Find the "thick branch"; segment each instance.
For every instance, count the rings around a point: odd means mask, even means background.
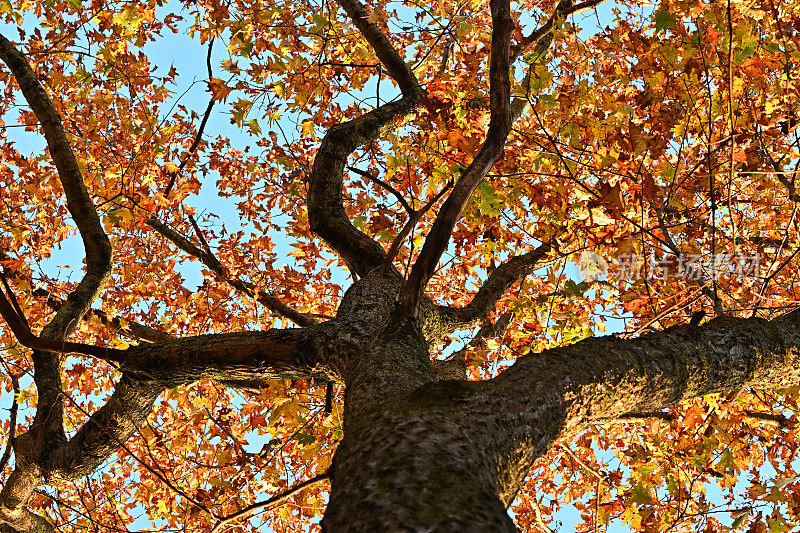
[[[343,207],[342,194],[344,171],[348,156],[358,148],[375,140],[385,131],[392,129],[396,118],[404,116],[414,109],[424,93],[410,69],[377,25],[369,21],[367,11],[358,0],[340,0],[339,2],[372,47],[384,67],[400,87],[403,96],[399,100],[387,103],[365,114],[347,122],[335,125],[325,135],[314,161],[309,181],[308,201],[309,221],[311,231],[323,239],[344,261],[356,275],[363,277],[371,270],[383,264],[386,254],[377,242],[353,226]]]
[[[198,259],[216,275],[236,290],[248,296],[253,297],[266,308],[288,319],[301,326],[309,326],[317,322],[315,320],[295,310],[263,290],[257,290],[253,284],[232,276],[226,267],[220,263],[216,256],[209,251],[204,251],[193,244],[183,236],[159,220],[154,215],[147,219],[147,224],[186,253]]]
[[[421,297],[448,243],[454,227],[471,195],[500,156],[511,126],[509,69],[510,65],[509,42],[513,27],[508,0],[492,0],[491,5],[493,27],[490,60],[490,101],[491,117],[486,139],[475,158],[464,171],[437,215],[420,253],[398,298],[398,308],[400,316],[416,316]]]
[[[369,21],[369,14],[364,5],[359,0],[337,0],[337,3],[343,7],[350,17],[355,25],[371,46],[386,71],[399,85],[403,94],[406,95],[419,91],[419,85],[413,72],[392,45],[386,36],[375,23]]]
[[[49,456],[43,467],[45,479],[52,483],[77,480],[92,473],[125,443],[143,423],[152,410],[153,403],[165,387],[154,380],[139,380],[123,374],[112,395],[104,405],[94,413],[90,417],[70,440]]]
[[[18,465],[6,481],[0,494],[0,533],[55,533],[52,525],[44,518],[29,511],[25,506],[34,489],[41,478],[41,471],[36,465]]]
[[[502,496],[505,503],[510,503],[535,458],[541,456],[556,439],[570,436],[594,421],[656,411],[690,398],[748,387],[763,389],[777,389],[800,384],[800,309],[773,320],[719,317],[700,327],[677,326],[632,340],[624,340],[611,336],[588,339],[572,345],[522,357],[508,370],[484,385],[485,390],[475,396],[477,404],[472,411],[487,413],[484,423],[503,432],[496,437]]]
[[[465,358],[468,351],[474,349],[485,348],[487,339],[497,338],[504,333],[513,318],[513,312],[506,312],[495,321],[486,321],[468,344],[445,360],[433,360],[434,373],[435,371],[438,380],[451,379],[467,380]]]
[[[132,346],[123,352],[124,369],[137,376],[143,376],[172,386],[201,379],[212,379],[223,381],[259,378],[268,379],[312,377],[323,378],[332,378],[325,368],[325,350],[324,332],[331,329],[323,324],[316,328],[276,329],[260,332],[245,332],[205,335],[181,338],[167,343]]]
[[[2,297],[3,315],[10,323],[15,335],[23,335],[19,342],[39,349],[33,351],[34,375],[38,396],[36,415],[26,436],[29,444],[24,457],[17,454],[18,463],[39,461],[42,455],[65,440],[63,425],[63,399],[59,356],[52,350],[58,350],[98,296],[110,274],[112,263],[112,249],[97,212],[84,183],[78,163],[62,126],[61,117],[35,75],[26,58],[4,36],[0,35],[0,57],[10,69],[24,97],[38,119],[65,194],[68,210],[78,229],[84,246],[86,270],[81,280],[55,315],[42,330],[38,338],[31,334],[24,316],[6,298]],[[35,530],[48,524],[25,509],[23,501],[20,519],[29,521],[30,529]],[[4,490],[0,495],[0,508],[9,507],[9,492]],[[16,525],[14,515],[4,521]],[[9,291],[9,298],[14,302],[14,296]]]

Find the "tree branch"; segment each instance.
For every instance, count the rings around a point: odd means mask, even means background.
[[[252,515],[256,511],[272,505],[279,505],[298,492],[309,486],[330,478],[329,473],[325,472],[307,480],[297,484],[283,492],[272,497],[265,501],[252,504],[235,513],[229,515],[219,519],[212,529],[210,533],[220,533],[224,528]]]
[[[375,23],[369,21],[369,14],[364,5],[358,0],[335,0],[345,10],[355,25],[370,45],[386,71],[399,85],[404,95],[414,93],[421,89],[413,72],[393,46],[385,35]]]
[[[718,295],[702,278],[702,273],[696,270],[692,264],[688,263],[685,266],[686,271],[689,275],[698,285],[703,295],[709,298],[712,303],[716,316],[724,315],[721,300]],[[656,207],[651,200],[651,208],[655,211],[659,227],[664,238],[664,242],[676,257],[682,257],[682,253],[675,243],[666,225],[663,215],[663,210]]]
[[[489,321],[485,322],[470,342],[457,352],[444,360],[433,360],[434,371],[438,380],[449,379],[454,379],[467,380],[465,355],[470,349],[485,348],[487,339],[499,337],[504,333],[513,318],[513,312],[508,312],[501,315],[495,322]]]
[[[84,246],[86,269],[81,280],[37,338],[32,334],[24,317],[4,295],[0,299],[2,314],[21,343],[33,348],[34,378],[38,395],[36,414],[28,432],[15,441],[25,440],[28,445],[17,448],[17,465],[0,495],[0,519],[19,531],[52,531],[52,526],[44,519],[27,510],[25,505],[41,474],[35,463],[41,461],[43,454],[66,440],[63,425],[64,402],[62,393],[59,355],[53,352],[63,349],[71,351],[74,343],[64,342],[98,296],[110,274],[112,265],[112,248],[82,177],[78,163],[62,126],[60,115],[38,80],[26,58],[10,41],[0,34],[0,57],[9,68],[26,100],[37,117],[66,196],[67,208],[78,229]],[[106,352],[105,356],[113,360],[114,354]],[[14,302],[14,296],[10,291],[8,297]]]
[[[183,236],[159,220],[154,215],[145,220],[149,226],[166,238],[187,254],[198,259],[220,279],[241,293],[254,298],[268,309],[292,321],[298,325],[304,327],[314,324],[316,320],[288,306],[275,297],[263,290],[258,289],[251,283],[232,276],[226,267],[222,265],[215,255],[209,251],[200,249]]]
[[[409,210],[410,217],[401,230],[393,240],[388,251],[383,267],[385,272],[391,266],[400,249],[402,243],[412,230],[425,214],[453,185],[452,180],[419,210]]]
[[[192,144],[187,152],[185,157],[181,162],[176,171],[171,174],[169,183],[164,191],[164,198],[168,197],[174,185],[178,175],[182,172],[188,162],[195,153],[202,139],[205,127],[215,104],[216,100],[212,95],[201,120],[201,122]],[[211,64],[212,51],[215,38],[212,37],[209,43],[206,60],[209,82],[213,79]]]
[[[372,47],[387,72],[398,84],[403,94],[399,100],[387,103],[367,113],[349,121],[335,125],[326,134],[314,160],[309,181],[308,200],[309,224],[312,232],[324,240],[342,259],[355,275],[363,277],[371,270],[383,264],[386,254],[377,242],[353,226],[343,207],[342,194],[344,171],[348,156],[358,148],[375,140],[381,133],[394,127],[395,119],[406,115],[415,108],[424,93],[411,70],[377,25],[369,21],[368,12],[358,0],[338,0],[339,4],[343,7],[359,30]]]
[[[124,319],[118,316],[111,317],[108,313],[100,309],[90,308],[82,319],[86,320],[94,315],[104,326],[124,334],[130,338],[152,342],[162,342],[173,339],[172,335],[146,325]],[[7,294],[12,297],[12,305],[16,300],[7,281],[11,279],[17,282],[24,282],[32,286],[33,282],[18,271],[4,268],[0,276]],[[30,294],[44,303],[53,310],[57,311],[63,305],[63,301],[44,288],[37,288],[32,290]],[[6,260],[10,258],[0,250],[0,260]],[[17,303],[15,309],[18,315],[25,319]]]
[[[130,338],[138,340],[142,340],[153,343],[165,342],[176,338],[170,334],[143,324],[127,320],[118,316],[111,316],[106,312],[100,309],[91,308],[84,316],[84,321],[91,317],[95,317],[105,326]],[[64,302],[44,289],[38,289],[33,291],[33,295],[44,300],[48,307],[57,311]]]
[[[10,408],[10,414],[9,429],[6,446],[0,461],[0,473],[2,473],[9,461],[14,442],[16,431],[18,407],[19,381],[18,376],[10,371],[4,361],[3,364],[12,383],[12,404]]]
[[[44,518],[28,510],[25,506],[41,477],[41,470],[34,464],[18,464],[7,480],[0,494],[0,533],[55,533],[52,525]]]
[[[108,361],[123,362],[124,358],[124,351],[115,349],[55,339],[34,335],[31,331],[26,320],[16,312],[6,295],[0,289],[0,313],[18,340],[22,345],[35,350],[58,353],[72,353],[91,356]],[[37,388],[42,385],[37,384]],[[40,390],[40,394],[45,393]]]
[[[497,439],[497,455],[503,475],[503,499],[509,504],[534,460],[544,454],[552,443],[561,438],[568,438],[589,424],[644,412],[656,412],[680,401],[707,394],[725,392],[747,387],[762,389],[784,388],[800,383],[800,309],[770,321],[758,318],[719,317],[702,326],[678,326],[630,340],[624,340],[611,336],[592,338],[571,345],[521,357],[512,367],[481,386],[475,397],[490,419],[477,422],[505,430]]]
[[[27,101],[40,122],[51,155],[67,198],[67,207],[79,230],[84,246],[86,261],[86,273],[81,281],[44,330],[42,336],[54,339],[63,339],[70,333],[97,297],[111,271],[112,249],[97,212],[84,183],[77,161],[61,124],[61,118],[33,72],[25,57],[4,36],[0,35],[0,57],[8,66]]]
[[[413,215],[414,209],[410,206],[401,193],[389,184],[367,171],[351,166],[347,166],[347,169],[360,175],[375,183],[389,192],[395,197],[409,215]]]
[[[398,298],[398,312],[400,317],[416,317],[421,297],[449,241],[454,227],[471,195],[500,156],[511,128],[509,71],[510,67],[509,43],[513,25],[508,0],[491,0],[491,7],[493,28],[490,61],[490,101],[491,117],[486,139],[475,158],[460,176],[434,222],[418,257]]]
[[[553,13],[544,24],[522,39],[512,48],[511,53],[512,63],[529,47],[534,46],[536,53],[541,53],[551,45],[553,27],[557,19],[563,19],[567,17],[596,7],[606,0],[590,0],[574,5],[571,0],[562,0],[556,7]]]
[[[532,46],[534,47],[534,53],[541,55],[551,46],[553,37],[553,29],[555,21],[596,7],[606,0],[588,0],[573,6],[572,0],[563,0],[558,3],[553,13],[544,24],[525,37],[511,49],[511,63],[515,63],[519,56]],[[523,113],[529,102],[528,97],[515,97],[511,104],[511,122],[515,122]],[[528,95],[533,69],[531,64],[519,85],[526,89],[524,94]]]
[[[437,310],[446,328],[450,332],[475,326],[485,320],[493,310],[496,303],[510,286],[537,269],[542,267],[544,262],[552,251],[557,249],[556,238],[552,239],[527,253],[510,259],[495,268],[469,303],[462,308],[456,308],[444,306],[438,306]]]
[[[166,387],[157,381],[137,378],[124,373],[115,387],[114,392],[104,405],[91,415],[70,440],[48,456],[43,466],[44,476],[49,483],[73,482],[92,473],[124,444],[144,422],[152,410],[152,406],[159,395]]]

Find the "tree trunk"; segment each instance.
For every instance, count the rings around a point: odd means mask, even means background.
[[[664,408],[684,399],[746,387],[779,388],[800,383],[800,310],[774,320],[719,318],[702,327],[680,326],[632,340],[601,337],[519,358],[513,366],[490,381],[472,382],[453,380],[435,381],[425,340],[412,326],[388,327],[354,361],[346,375],[345,436],[333,458],[331,499],[323,522],[323,531],[515,531],[514,525],[506,511],[536,459],[544,455],[556,441],[572,436],[592,423]]]

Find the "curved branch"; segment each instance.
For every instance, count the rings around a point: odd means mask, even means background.
[[[342,6],[358,29],[371,46],[386,71],[399,85],[403,94],[410,94],[416,92],[420,89],[417,79],[411,69],[392,45],[386,36],[375,23],[369,21],[369,14],[364,5],[358,0],[336,0],[338,4]]]
[[[34,380],[39,395],[35,417],[27,435],[29,443],[25,453],[25,460],[38,461],[47,450],[66,440],[63,425],[63,401],[59,355],[52,351],[64,347],[64,340],[71,333],[99,295],[110,274],[112,265],[112,248],[85,184],[77,161],[61,123],[61,117],[40,83],[24,55],[4,36],[0,34],[0,58],[8,66],[24,97],[37,117],[66,196],[67,208],[78,229],[84,246],[86,269],[82,279],[37,337],[32,334],[24,318],[3,295],[4,316],[22,343],[37,347],[32,356],[34,367]],[[9,501],[4,490],[0,495],[0,508],[6,507]],[[35,523],[39,517],[26,510],[23,503],[23,514]],[[13,294],[8,295],[13,300]]]
[[[0,533],[55,533],[52,525],[44,518],[28,510],[25,505],[42,476],[41,471],[36,465],[28,464],[18,464],[7,480],[0,494]]]
[[[573,5],[572,0],[562,0],[556,7],[553,13],[544,24],[522,39],[513,47],[511,52],[512,62],[516,61],[520,54],[533,45],[536,53],[541,53],[550,46],[552,39],[552,32],[555,21],[596,7],[606,0],[589,0]]]
[[[200,249],[183,236],[159,220],[154,215],[145,220],[148,225],[170,241],[187,254],[198,259],[222,280],[241,293],[254,298],[268,309],[286,318],[303,327],[312,325],[317,322],[312,318],[292,308],[263,290],[259,290],[251,283],[231,276],[229,271],[211,252]]]
[[[556,7],[553,13],[544,24],[525,37],[512,48],[511,55],[513,64],[523,52],[532,46],[534,47],[534,52],[540,56],[552,45],[553,33],[553,28],[557,20],[594,8],[606,0],[590,0],[574,5],[572,0],[562,0]],[[528,97],[515,97],[511,104],[512,123],[519,119],[529,103]],[[531,82],[532,68],[529,68],[519,86],[526,88],[526,95]]]
[[[387,103],[359,117],[331,127],[324,137],[313,164],[310,177],[307,203],[310,229],[333,249],[356,275],[363,277],[371,270],[383,265],[386,255],[382,247],[374,240],[353,226],[343,207],[342,194],[344,171],[348,156],[358,148],[375,140],[381,133],[394,127],[395,119],[406,115],[415,108],[424,93],[412,71],[376,24],[369,22],[368,13],[363,5],[357,0],[338,0],[372,48],[390,76],[397,82],[403,94],[399,100]]]
[[[491,0],[492,24],[493,24],[489,74],[490,80],[490,100],[491,118],[486,138],[477,155],[458,179],[447,199],[442,206],[432,226],[419,255],[398,298],[398,312],[400,317],[416,317],[422,294],[448,244],[454,227],[471,195],[501,155],[511,126],[510,99],[510,81],[509,77],[510,61],[509,43],[513,27],[509,0]]]
[[[43,466],[44,476],[51,483],[74,481],[92,473],[124,444],[144,422],[149,414],[156,399],[165,387],[157,382],[150,380],[136,379],[129,375],[124,374],[116,385],[114,392],[104,405],[91,415],[72,438],[49,456]]]
[[[511,258],[497,267],[489,276],[469,303],[461,308],[438,306],[437,311],[448,331],[452,331],[473,327],[487,318],[494,308],[496,303],[509,287],[535,270],[542,267],[550,252],[558,248],[554,236],[550,241],[542,244],[533,250],[525,254]]]
[[[61,117],[39,82],[25,57],[4,36],[0,35],[0,57],[10,69],[25,98],[40,122],[51,155],[67,198],[67,207],[77,226],[83,242],[86,259],[86,272],[82,280],[43,331],[41,336],[54,339],[63,339],[69,334],[97,297],[111,271],[112,249],[97,212],[84,183],[77,161],[61,124]]]

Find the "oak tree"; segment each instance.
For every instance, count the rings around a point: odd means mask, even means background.
[[[3,397],[10,409],[2,424],[0,531],[123,531],[148,523],[172,531],[407,531],[546,531],[557,528],[557,509],[571,503],[581,531],[601,531],[616,521],[634,530],[783,531],[800,521],[797,408],[800,346],[797,275],[800,138],[795,128],[800,56],[800,5],[794,0],[645,1],[461,0],[303,0],[184,0],[173,6],[159,1],[3,0],[5,36],[1,37],[0,236]],[[150,57],[170,33],[183,33],[203,51],[195,59],[207,72],[208,106],[196,110],[178,99],[185,83],[177,69]],[[196,209],[201,185],[237,204],[238,218]],[[85,264],[56,270],[48,260],[78,241]],[[47,142],[31,154],[12,129],[23,128]],[[220,109],[242,133],[228,136],[213,132]],[[202,284],[187,282],[185,263],[202,265]]]

